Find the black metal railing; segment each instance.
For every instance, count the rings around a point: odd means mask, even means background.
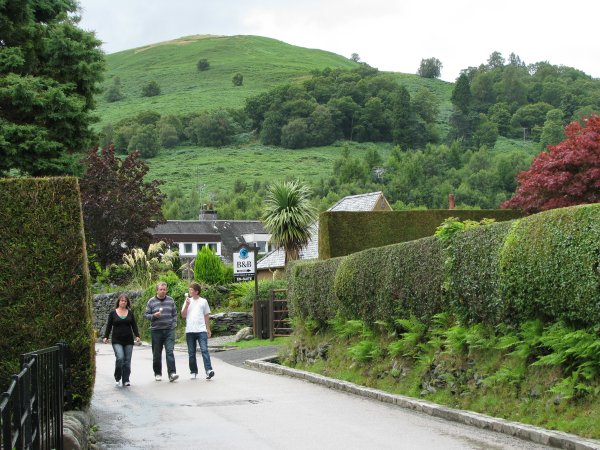
[[[0,449],[4,450],[45,449],[63,450],[63,423],[64,379],[67,362],[67,345],[61,342],[52,347],[20,355],[21,372],[13,376],[9,389],[0,396]]]

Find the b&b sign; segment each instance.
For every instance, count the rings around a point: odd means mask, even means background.
[[[255,279],[256,269],[255,254],[252,248],[243,244],[238,250],[233,253],[234,282],[245,281],[250,281]]]

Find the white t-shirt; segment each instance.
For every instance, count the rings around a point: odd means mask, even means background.
[[[206,299],[201,297],[197,299],[190,297],[190,303],[188,307],[186,319],[186,333],[206,332],[207,330],[204,318],[204,314],[210,314],[211,310]],[[185,308],[185,302],[182,309]]]

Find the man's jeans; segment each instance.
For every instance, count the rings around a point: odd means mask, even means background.
[[[186,338],[188,350],[190,373],[198,374],[198,369],[196,355],[196,343],[198,341],[201,352],[205,371],[213,370],[208,349],[208,337],[207,332],[196,332],[194,333],[186,333]]]
[[[120,381],[122,379],[123,383],[130,381],[132,350],[133,352],[133,345],[124,345],[115,343],[111,343],[115,354],[116,359],[115,366],[114,377],[116,381]]]
[[[165,350],[168,375],[176,373],[175,359],[174,355],[175,329],[159,329],[157,330],[151,330],[152,347],[153,357],[153,369],[155,375],[162,375],[162,351],[164,346]]]

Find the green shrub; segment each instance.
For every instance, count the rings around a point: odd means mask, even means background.
[[[539,318],[546,322],[555,322],[559,320],[583,326],[600,323],[600,218],[600,204],[592,204],[552,210],[530,216],[519,220],[508,235],[500,256],[500,283],[501,295],[508,305],[512,321],[517,322],[535,318]]]
[[[445,253],[441,242],[433,237],[428,237],[422,239],[389,246],[383,249],[387,254],[387,265],[381,269],[381,282],[382,292],[377,292],[382,304],[380,320],[388,320],[413,317],[428,324],[436,314],[447,310],[448,306],[442,292]]]
[[[503,322],[506,316],[505,303],[502,299],[499,287],[499,256],[506,237],[515,222],[511,221],[468,229],[467,231],[454,234],[448,242],[447,253],[445,264],[446,275],[444,285],[444,294],[455,312],[463,323],[478,323],[497,324]]]
[[[91,305],[91,291],[86,253],[78,181],[74,178],[19,178],[0,180],[0,237],[6,255],[0,261],[0,325],[2,332],[0,343],[0,392],[8,388],[11,375],[19,372],[19,354],[52,346],[60,341],[68,343],[70,357],[66,409],[85,408],[90,403],[95,377],[95,357]]]
[[[335,317],[339,309],[339,303],[336,297],[333,287],[335,276],[342,258],[335,258],[324,261],[298,261],[290,265],[287,272],[292,275],[288,277],[288,296],[290,313],[291,317],[297,317],[303,319],[313,319],[323,325]]]
[[[215,285],[221,283],[223,280],[223,264],[218,255],[216,255],[206,244],[198,252],[195,260],[194,271],[194,279],[199,282],[211,285]]]

